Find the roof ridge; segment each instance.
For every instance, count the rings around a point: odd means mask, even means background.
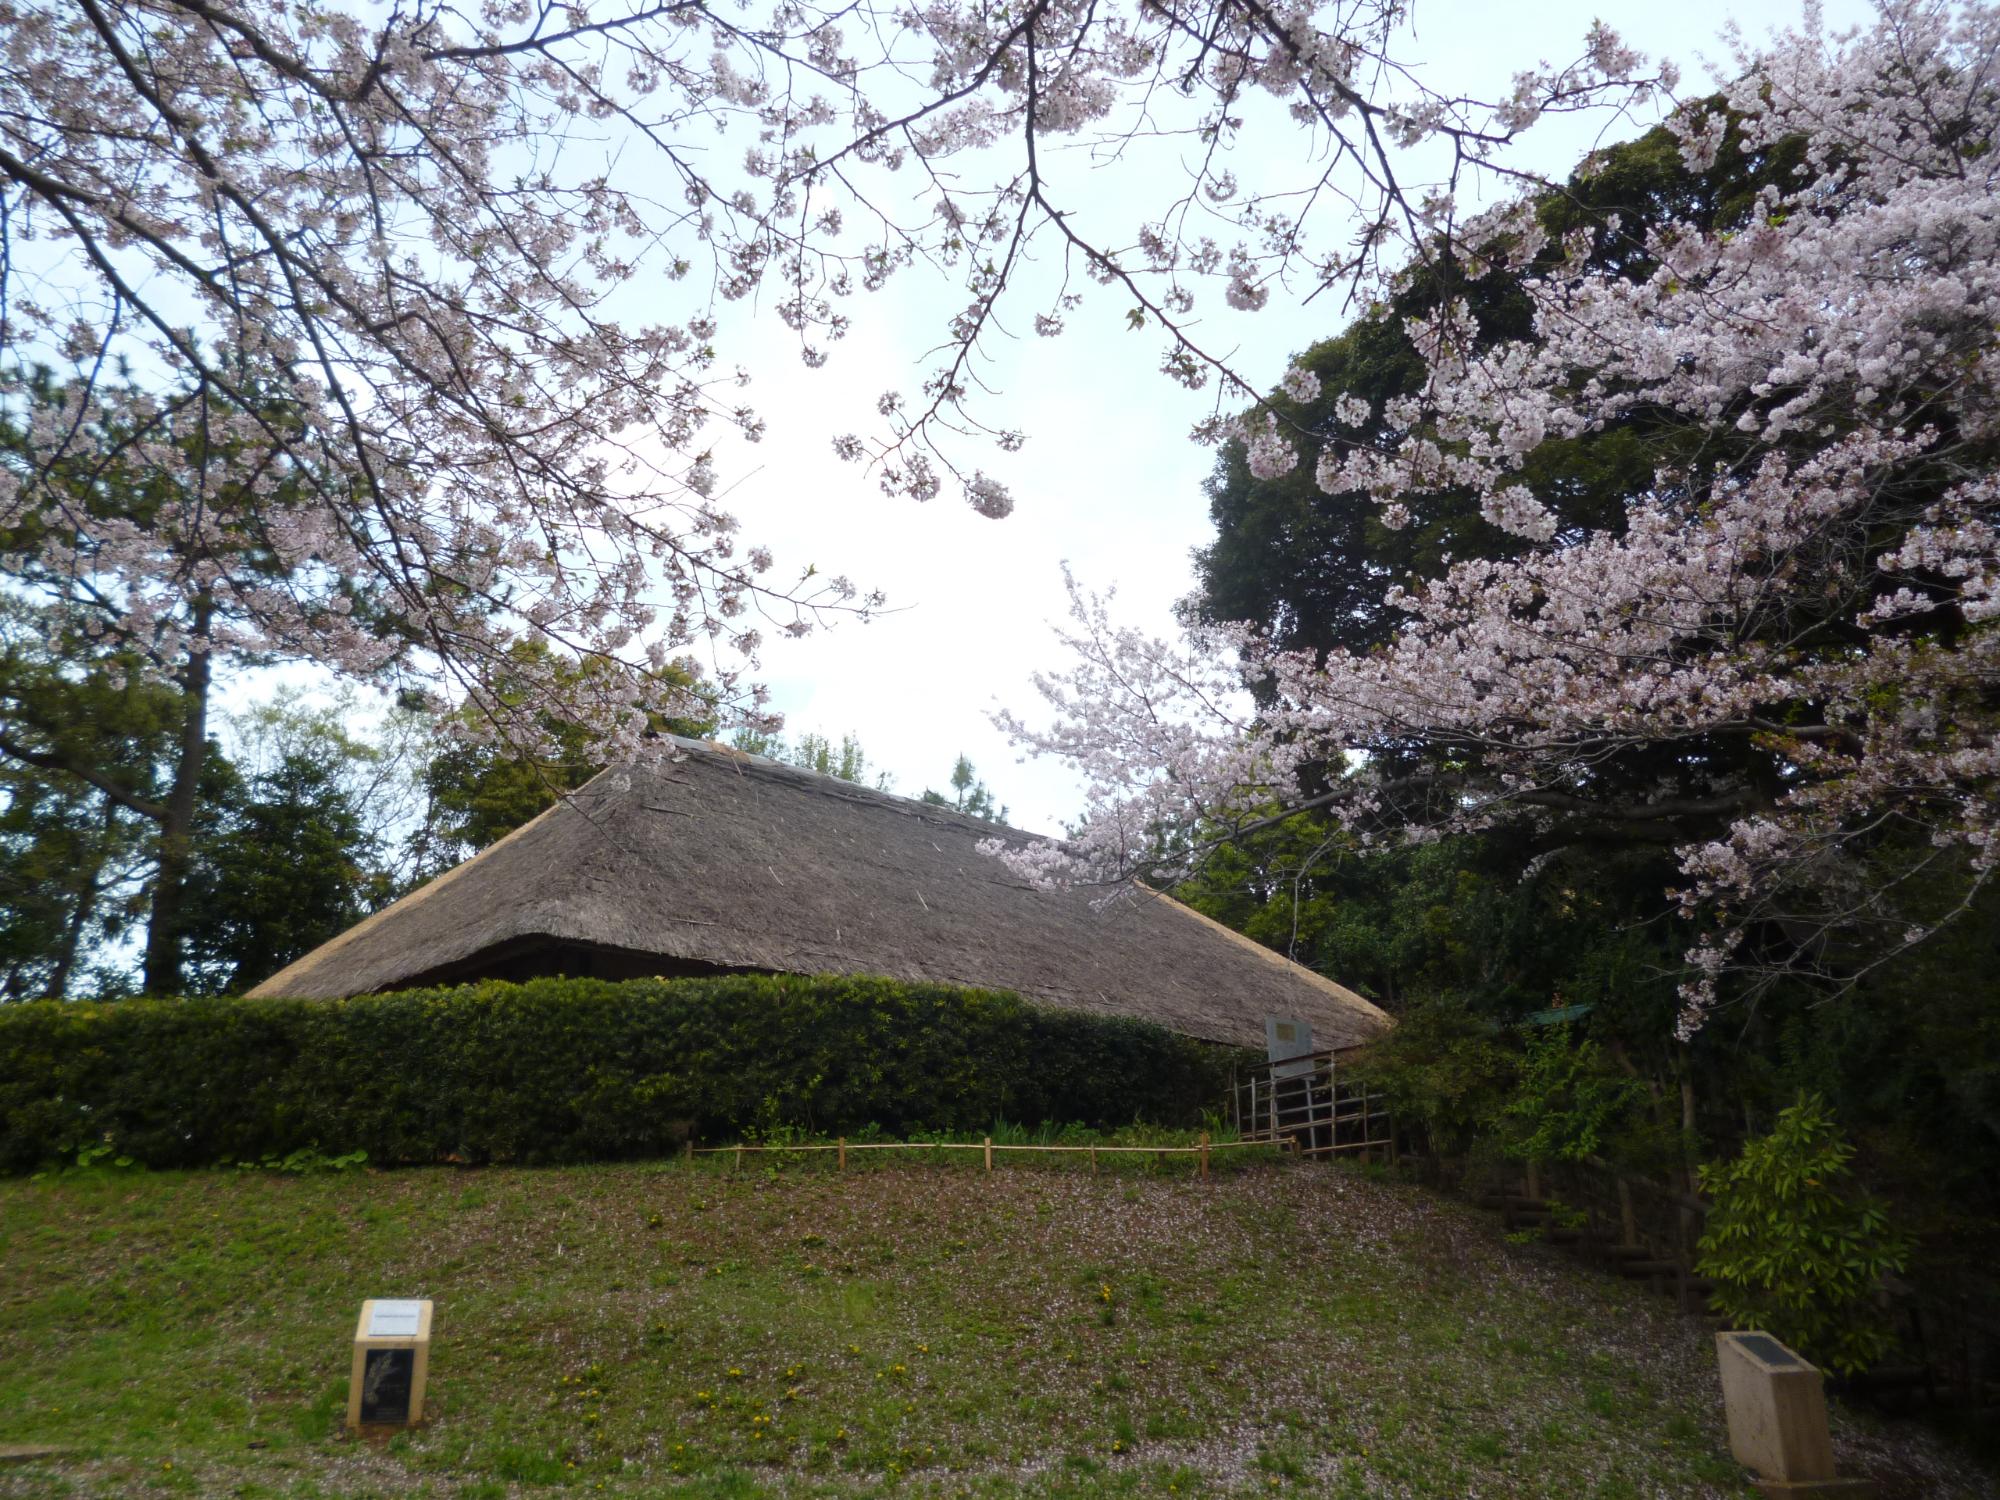
[[[943,818],[973,831],[981,830],[1037,842],[1060,842],[1051,836],[1013,827],[1008,824],[981,818],[945,804],[926,802],[922,799],[852,781],[806,767],[799,766],[721,742],[667,733],[661,737],[684,750],[696,752],[778,779],[794,781],[807,790],[864,805],[880,804],[922,818]]]

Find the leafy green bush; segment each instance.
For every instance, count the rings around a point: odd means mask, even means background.
[[[304,1147],[282,1156],[268,1155],[261,1161],[241,1161],[235,1164],[240,1172],[262,1171],[290,1175],[313,1175],[348,1172],[366,1166],[367,1152],[358,1150],[340,1156],[328,1157],[315,1147]]]
[[[1461,1004],[1439,1001],[1412,1007],[1399,1016],[1396,1028],[1370,1044],[1364,1055],[1353,1064],[1355,1076],[1386,1095],[1398,1125],[1423,1128],[1434,1150],[1443,1156],[1468,1149],[1493,1130],[1517,1077],[1519,1058],[1498,1027]]]
[[[1797,1103],[1781,1112],[1771,1135],[1750,1140],[1736,1161],[1702,1167],[1700,1181],[1712,1204],[1699,1248],[1698,1273],[1714,1280],[1713,1303],[1739,1327],[1764,1329],[1824,1366],[1843,1374],[1865,1369],[1889,1351],[1894,1337],[1877,1294],[1882,1277],[1903,1268],[1913,1246],[1908,1236],[1891,1226],[1881,1205],[1846,1186],[1853,1149],[1842,1138],[1822,1099],[1803,1094]]]
[[[1223,1094],[1231,1054],[1146,1023],[1034,1008],[1013,995],[868,978],[743,976],[695,980],[498,982],[333,1001],[232,998],[37,1003],[0,1008],[0,1171],[22,1172],[103,1145],[145,1167],[174,1167],[365,1151],[373,1164],[447,1160],[561,1162],[665,1154],[685,1139],[791,1127],[846,1133],[872,1122],[892,1131],[977,1128],[997,1119],[1191,1124]]]
[[[1575,1040],[1567,1024],[1528,1035],[1515,1088],[1502,1107],[1507,1155],[1521,1160],[1578,1162],[1613,1150],[1611,1143],[1629,1132],[1645,1093],[1638,1081],[1616,1070],[1604,1048],[1592,1039]]]

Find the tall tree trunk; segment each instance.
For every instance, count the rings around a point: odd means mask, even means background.
[[[66,997],[84,932],[93,916],[100,892],[98,878],[100,867],[93,870],[81,890],[64,928],[62,943],[46,982],[44,998],[61,999]]]
[[[1691,1048],[1684,1043],[1679,1046],[1679,1083],[1683,1172],[1681,1186],[1685,1198],[1678,1212],[1679,1225],[1678,1246],[1683,1267],[1691,1270],[1703,1227],[1701,1219],[1686,1203],[1699,1196],[1700,1181],[1697,1167],[1696,1102],[1693,1074],[1694,1062]],[[1684,1310],[1686,1292],[1685,1281],[1677,1281],[1682,1293]]]
[[[196,607],[190,654],[180,679],[185,703],[178,758],[173,783],[159,823],[159,854],[152,891],[143,974],[143,991],[150,995],[175,995],[182,990],[182,913],[186,881],[191,864],[191,837],[200,781],[207,753],[206,713],[210,676],[208,641],[211,608],[205,601]]]
[[[1697,1196],[1699,1188],[1697,1162],[1696,1107],[1691,1050],[1683,1044],[1679,1084],[1681,1107],[1681,1130],[1683,1146],[1683,1188],[1689,1196]]]
[[[66,923],[61,947],[45,986],[45,998],[60,999],[66,997],[84,934],[93,918],[103,887],[103,874],[116,828],[118,806],[107,795],[102,801],[101,838]]]

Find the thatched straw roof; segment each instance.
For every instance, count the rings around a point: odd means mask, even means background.
[[[1388,1027],[1386,1015],[1361,997],[1146,888],[1036,890],[975,846],[996,834],[1020,843],[1033,838],[943,809],[704,743],[680,740],[658,770],[615,769],[462,865],[315,950],[259,986],[255,994],[326,998],[477,977],[560,973],[614,976],[740,971],[865,974],[1011,990],[1033,1001],[1086,1012],[1143,1018],[1193,1037],[1262,1049],[1266,1014],[1306,1018],[1321,1047],[1361,1043]]]

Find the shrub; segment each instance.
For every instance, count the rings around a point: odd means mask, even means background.
[[[1617,1071],[1603,1046],[1591,1039],[1575,1040],[1568,1024],[1528,1035],[1515,1087],[1501,1109],[1507,1154],[1517,1159],[1572,1163],[1615,1151],[1613,1144],[1628,1135],[1645,1093],[1638,1080]]]
[[[1007,994],[866,978],[746,976],[695,980],[498,982],[333,1001],[233,998],[32,1003],[0,1009],[0,1171],[22,1172],[103,1144],[147,1167],[173,1167],[364,1151],[374,1164],[452,1160],[550,1163],[665,1154],[686,1138],[789,1127],[848,1133],[872,1122],[892,1131],[981,1128],[996,1119],[1191,1124],[1222,1094],[1231,1054],[1146,1023],[1040,1009]]]
[[[1845,1186],[1853,1150],[1843,1139],[1820,1097],[1805,1095],[1781,1113],[1771,1135],[1749,1141],[1736,1161],[1702,1167],[1699,1177],[1712,1205],[1699,1247],[1698,1273],[1714,1280],[1713,1304],[1739,1327],[1763,1328],[1830,1370],[1849,1374],[1873,1364],[1891,1349],[1894,1337],[1877,1293],[1883,1276],[1903,1268],[1911,1249],[1911,1239],[1892,1227],[1882,1206]]]
[[[1373,1042],[1354,1066],[1355,1076],[1384,1094],[1399,1125],[1423,1128],[1434,1150],[1443,1155],[1470,1149],[1494,1130],[1519,1072],[1519,1056],[1490,1021],[1449,1000],[1415,1005],[1399,1014],[1396,1028]]]

